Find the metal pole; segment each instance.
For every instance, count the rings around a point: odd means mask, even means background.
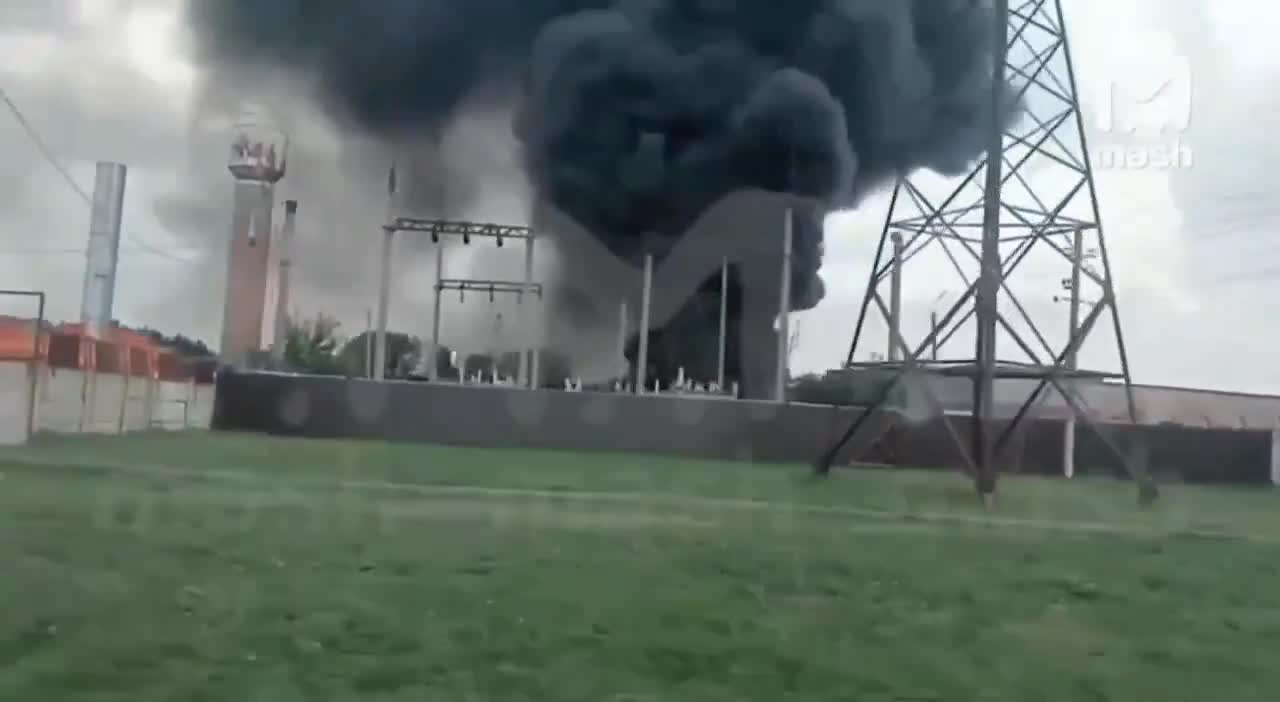
[[[122,374],[122,389],[117,420],[117,434],[121,434],[125,433],[129,394],[129,388],[131,376],[130,361],[130,349],[126,346],[117,347],[117,353],[123,351],[124,357],[122,367],[124,371]]]
[[[939,353],[939,345],[938,332],[939,322],[936,310],[931,310],[930,316],[932,337],[931,344],[931,360],[937,361]]]
[[[533,348],[534,327],[532,315],[523,309],[520,314],[521,325],[525,329],[526,337],[529,341],[527,346],[521,348],[518,369],[518,386],[523,387],[533,387],[529,370],[530,361],[529,356]],[[525,259],[525,274],[524,279],[525,291],[518,295],[518,305],[523,306],[525,296],[531,288],[533,276],[533,265],[534,245],[532,233],[526,238]]]
[[[285,205],[285,220],[282,227],[279,245],[279,251],[277,295],[272,346],[272,356],[277,365],[284,363],[287,334],[290,287],[291,251],[296,225],[296,216],[298,204],[296,200],[286,200]]]
[[[390,290],[392,243],[395,232],[389,224],[384,230],[379,278],[380,282],[377,316],[377,333],[374,360],[374,380],[385,380],[386,350],[386,343]]]
[[[789,340],[789,321],[791,289],[791,257],[793,233],[793,210],[788,208],[785,213],[783,241],[779,312],[778,311],[777,350],[778,355],[775,390],[775,401],[786,402],[787,363]]]
[[[1073,234],[1072,266],[1068,338],[1068,352],[1065,359],[1065,367],[1072,372],[1078,369],[1078,344],[1073,343],[1079,331],[1081,270],[1083,262],[1083,231],[1077,228]],[[1066,478],[1074,477],[1075,459],[1075,443],[1076,425],[1075,412],[1071,411],[1064,425],[1063,450],[1063,471]],[[1074,382],[1068,378],[1068,383]]]
[[[38,309],[33,336],[33,350],[29,376],[29,384],[28,411],[26,420],[26,441],[30,440],[35,432],[39,404],[40,376],[41,364],[48,366],[48,347],[42,343],[44,339],[44,325],[46,300],[45,293],[37,293]]]
[[[646,389],[646,373],[647,369],[652,277],[653,273],[653,256],[647,253],[644,258],[643,279],[640,326],[638,331],[639,335],[636,374],[636,393],[643,393]]]
[[[438,380],[438,363],[440,351],[440,337],[442,306],[443,254],[443,246],[437,243],[436,254],[436,277],[434,289],[432,326],[431,347],[431,356],[428,361],[428,378],[433,381]]]
[[[366,324],[364,340],[364,375],[368,378],[373,378],[373,359],[372,355],[373,335],[372,309],[366,307]]]
[[[491,381],[496,384],[499,377],[499,368],[503,346],[501,342],[502,335],[503,319],[501,312],[498,312],[495,317],[494,324],[489,353],[490,359],[490,371]]]
[[[727,332],[728,283],[729,267],[727,256],[722,261],[720,297],[717,385],[721,389],[725,388],[726,378]]]
[[[1004,104],[1009,8],[1009,0],[995,0],[994,13],[992,84],[990,96],[984,212],[980,275],[976,289],[977,338],[975,348],[976,372],[973,390],[973,453],[976,463],[976,487],[985,504],[990,505],[996,488],[996,478],[991,431],[994,412],[993,402],[996,352],[996,329],[998,313],[998,294],[1001,283],[1000,218],[1002,201],[1003,131],[1002,117]]]
[[[628,337],[629,325],[629,313],[627,300],[623,300],[619,306],[619,327],[618,332],[617,349],[619,362],[623,365],[625,375],[626,361],[626,346]]]
[[[895,362],[901,359],[902,350],[898,342],[901,329],[902,297],[902,269],[904,242],[901,231],[892,231],[893,254],[891,274],[889,335],[887,359],[891,362]]]

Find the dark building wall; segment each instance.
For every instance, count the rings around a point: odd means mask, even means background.
[[[512,388],[400,382],[379,383],[361,379],[225,371],[218,373],[213,429],[318,438],[362,438],[473,446],[616,452],[642,452],[710,459],[809,463],[839,436],[860,410],[856,408],[682,397],[527,391]],[[1151,469],[1163,479],[1193,482],[1269,483],[1271,432],[1112,424],[1106,430],[1121,451],[1146,451]],[[860,437],[843,451],[840,462],[871,461],[920,468],[956,468],[960,463],[957,445],[941,420],[917,426],[891,425],[892,417],[882,415],[869,423]],[[1040,475],[1060,475],[1062,458],[1062,422],[1051,421],[1025,422],[1002,462],[1004,471]],[[1090,428],[1077,427],[1076,455],[1079,473],[1124,475],[1120,462]],[[949,420],[960,440],[968,440],[968,420],[960,416]]]

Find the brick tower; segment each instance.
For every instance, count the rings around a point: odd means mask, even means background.
[[[220,353],[224,363],[243,364],[248,354],[263,350],[263,327],[269,269],[275,185],[285,176],[287,161],[287,141],[278,133],[248,120],[237,126],[235,142],[231,146],[228,168],[235,179],[232,226],[229,248]]]

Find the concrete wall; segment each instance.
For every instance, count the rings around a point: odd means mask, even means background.
[[[152,421],[155,428],[172,429],[193,428],[209,428],[213,409],[214,390],[212,386],[193,383],[160,382],[155,384]]]
[[[31,364],[23,362],[2,361],[0,365],[0,445],[21,445],[27,441],[31,403],[31,389],[30,382]]]
[[[89,410],[85,416],[82,430],[88,433],[110,434],[119,433],[122,412],[126,401],[125,376],[99,373],[89,373],[89,396],[87,406]]]
[[[127,399],[125,405],[123,428],[125,432],[143,431],[152,427],[152,414],[151,409],[154,397],[156,385],[161,384],[144,378],[129,377],[126,384]]]
[[[841,434],[860,410],[816,405],[737,401],[712,398],[525,391],[511,388],[398,382],[378,383],[361,379],[224,372],[219,375],[212,427],[218,429],[320,438],[366,438],[472,446],[650,453],[710,459],[810,463]],[[1107,431],[1123,452],[1147,451],[1152,469],[1165,479],[1205,482],[1270,483],[1272,432],[1110,424]],[[941,420],[919,425],[900,425],[889,431],[893,418],[881,415],[838,459],[843,462],[870,460],[913,467],[957,467],[960,454]],[[1062,423],[1053,419],[1027,423],[1009,456],[1008,470],[1049,475],[1060,474],[1062,461]],[[1075,449],[1080,473],[1122,473],[1121,463],[1090,430],[1080,427]],[[965,437],[968,429],[962,420],[955,419],[952,426]]]
[[[36,414],[36,430],[63,433],[74,433],[81,430],[82,408],[89,389],[85,385],[85,375],[82,371],[51,368],[46,366],[41,369],[40,373]]]
[[[213,391],[211,386],[185,382],[170,382],[111,374],[41,367],[36,408],[36,430],[58,433],[89,433],[110,434],[158,429],[208,428],[212,411]]]

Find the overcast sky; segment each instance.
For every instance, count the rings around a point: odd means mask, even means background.
[[[1280,394],[1280,365],[1275,362],[1280,322],[1270,308],[1280,295],[1280,191],[1280,149],[1267,126],[1280,122],[1280,96],[1266,87],[1280,79],[1280,10],[1265,0],[1065,0],[1091,153],[1096,157],[1108,147],[1177,147],[1190,156],[1170,165],[1098,164],[1096,183],[1134,379],[1141,382]],[[232,188],[224,165],[236,90],[214,85],[184,56],[185,38],[176,0],[4,0],[0,5],[0,87],[18,106],[82,189],[91,190],[94,161],[115,159],[130,166],[115,314],[124,321],[217,340]],[[296,298],[341,318],[349,334],[359,332],[374,295],[375,251],[364,243],[376,234],[383,184],[378,146],[344,141],[309,110],[296,106],[280,115],[296,147],[295,166],[280,195],[302,200]],[[42,155],[12,115],[0,108],[0,286],[46,290],[53,319],[72,319],[78,314],[89,208]],[[797,315],[800,343],[793,360],[798,370],[824,370],[844,361],[888,199],[874,196],[857,211],[833,216],[828,223],[825,277],[829,295],[817,310]],[[499,124],[472,121],[455,127],[443,148],[467,197],[457,216],[522,223],[528,211],[510,141]],[[1102,97],[1108,85],[1147,83],[1183,56],[1191,67],[1191,110],[1188,128],[1133,143],[1101,129]],[[419,246],[399,257],[392,326],[424,334],[429,330],[428,258]],[[937,299],[964,287],[936,255],[909,269],[904,280],[906,331],[922,330]],[[1027,309],[1047,327],[1063,330],[1066,309],[1051,300],[1068,269],[1041,262],[1015,288]],[[1109,371],[1117,367],[1113,335],[1100,333],[1086,349],[1081,363]],[[1036,172],[1047,192],[1070,181],[1047,170]],[[873,330],[861,357],[884,346],[883,330]],[[0,313],[24,313],[15,303],[0,301]],[[948,186],[921,178],[936,193]],[[943,353],[964,356],[963,343]],[[458,335],[466,314],[451,320]]]

